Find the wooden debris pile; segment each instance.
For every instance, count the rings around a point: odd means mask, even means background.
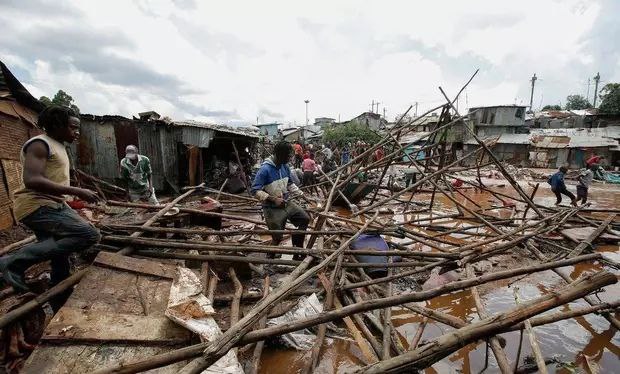
[[[247,372],[258,373],[264,342],[295,331],[311,329],[316,335],[303,371],[315,373],[326,346],[326,337],[340,332],[354,340],[362,353],[364,364],[359,373],[409,372],[431,366],[466,345],[480,340],[488,344],[500,372],[511,373],[518,368],[519,358],[511,362],[507,357],[502,332],[526,330],[540,371],[545,372],[545,358],[536,347],[535,327],[592,313],[600,313],[617,330],[618,302],[601,302],[591,295],[617,282],[617,264],[593,250],[593,243],[603,235],[616,236],[615,210],[591,212],[588,207],[552,207],[534,203],[538,185],[528,194],[491,151],[495,139],[481,139],[468,127],[467,122],[441,88],[447,103],[429,111],[441,110],[438,127],[419,139],[425,142],[412,154],[399,140],[411,134],[421,116],[405,123],[405,115],[383,136],[382,140],[335,170],[318,178],[318,184],[306,187],[306,207],[312,219],[303,249],[285,245],[271,246],[269,235],[299,233],[295,229],[269,230],[262,220],[260,202],[247,195],[233,195],[198,185],[163,206],[152,206],[108,200],[107,204],[155,211],[146,221],[120,224],[109,220],[100,224],[104,234],[101,249],[120,255],[187,266],[199,274],[205,296],[217,307],[222,333],[203,342],[131,359],[118,358],[118,363],[97,368],[96,373],[134,373],[176,365],[173,372],[200,374],[234,349]],[[515,307],[493,314],[487,311],[479,288],[498,281],[506,282],[550,270],[560,276],[566,284],[531,300],[519,300]],[[463,290],[470,290],[479,318],[473,323],[424,306],[420,302]],[[299,296],[316,294],[322,304],[322,312],[275,325],[266,322],[295,308]],[[78,272],[62,284],[0,318],[0,327],[4,327],[48,300],[51,295],[77,283],[84,274]],[[396,330],[391,319],[392,308],[403,308],[425,318],[412,340],[406,341]],[[466,131],[480,146],[458,160],[450,157],[450,133]],[[510,189],[498,189],[484,184],[479,169],[490,162],[503,177]],[[390,245],[388,250],[352,249],[352,243],[367,234],[379,235]],[[425,327],[432,320],[452,327],[450,331],[430,341],[421,340]],[[476,160],[474,177],[455,183],[454,173],[464,168],[459,165],[466,159]],[[395,176],[401,168],[413,169],[417,178],[406,188],[395,186]],[[594,270],[574,279],[564,268],[582,263],[595,264]],[[575,242],[561,237],[563,229],[588,228],[588,234]],[[498,205],[491,207],[472,198],[465,187],[491,196]],[[551,313],[542,313],[582,298],[590,305]],[[359,261],[359,255],[381,257],[384,263]],[[495,266],[516,255],[524,259],[505,266]],[[370,157],[381,147],[386,157],[375,159]],[[306,255],[301,262],[290,258],[293,254]],[[337,198],[347,209],[333,208]],[[384,271],[378,277],[371,269]],[[355,195],[366,189],[366,196]]]

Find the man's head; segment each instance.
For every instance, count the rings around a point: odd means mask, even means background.
[[[56,105],[51,105],[47,107],[39,114],[38,125],[43,128],[48,135],[53,138],[62,142],[66,142],[71,143],[79,138],[80,122],[79,115],[70,108]]]
[[[569,169],[565,166],[561,166],[559,169],[560,172],[564,174],[566,174],[568,170]]]
[[[133,161],[137,160],[138,156],[138,150],[136,146],[134,145],[128,145],[126,148],[126,156],[129,160]]]
[[[273,153],[274,155],[274,161],[277,166],[288,163],[292,154],[292,150],[291,145],[285,141],[281,141],[275,144]]]

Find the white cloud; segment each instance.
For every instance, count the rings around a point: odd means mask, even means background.
[[[346,119],[368,109],[371,99],[380,101],[391,118],[417,101],[421,111],[441,103],[439,84],[453,95],[477,67],[480,73],[459,104],[529,103],[529,79],[535,71],[539,77],[534,104],[560,102],[569,94],[586,92],[585,82],[600,70],[605,81],[620,81],[620,56],[617,26],[604,36],[596,26],[607,23],[617,5],[612,0],[578,1],[531,0],[510,3],[489,0],[416,2],[400,1],[381,3],[368,1],[308,2],[272,1],[211,2],[155,0],[90,2],[38,0],[35,5],[10,0],[0,6],[0,20],[7,27],[0,37],[0,54],[9,65],[18,67],[16,73],[35,95],[51,95],[59,88],[71,93],[84,113],[132,115],[145,110],[154,110],[171,117],[233,122],[278,121],[304,123],[305,111],[304,99],[310,99],[310,118],[324,116]]]

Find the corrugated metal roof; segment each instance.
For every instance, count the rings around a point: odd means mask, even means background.
[[[530,144],[530,134],[501,134],[499,138],[496,143],[499,144]],[[464,144],[472,145],[476,145],[479,143],[473,138],[465,141]],[[489,136],[488,139],[493,139],[498,136]]]
[[[529,144],[534,147],[541,148],[584,148],[607,147],[614,147],[619,144],[620,132],[620,126],[611,126],[613,127],[588,129],[575,129],[571,128],[567,129],[531,129],[531,134],[502,134],[496,143],[500,144]],[[468,139],[464,144],[475,145],[478,143],[473,139]]]
[[[190,120],[184,121],[176,121],[172,122],[172,126],[187,127],[198,128],[233,134],[250,137],[257,138],[259,137],[259,134],[254,127],[233,127],[225,125],[213,124],[201,122]]]

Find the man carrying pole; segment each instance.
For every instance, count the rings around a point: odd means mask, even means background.
[[[279,141],[274,147],[273,156],[267,158],[261,166],[254,180],[251,190],[252,194],[262,202],[266,224],[270,230],[284,230],[287,219],[300,230],[305,230],[308,226],[310,218],[303,208],[288,199],[289,195],[293,197],[302,195],[301,190],[291,181],[291,171],[288,164],[293,152],[291,145],[284,141]],[[293,234],[292,239],[292,245],[303,249],[305,234]],[[282,239],[282,234],[272,234],[272,245],[278,245]],[[294,255],[295,260],[302,259],[303,255]]]

